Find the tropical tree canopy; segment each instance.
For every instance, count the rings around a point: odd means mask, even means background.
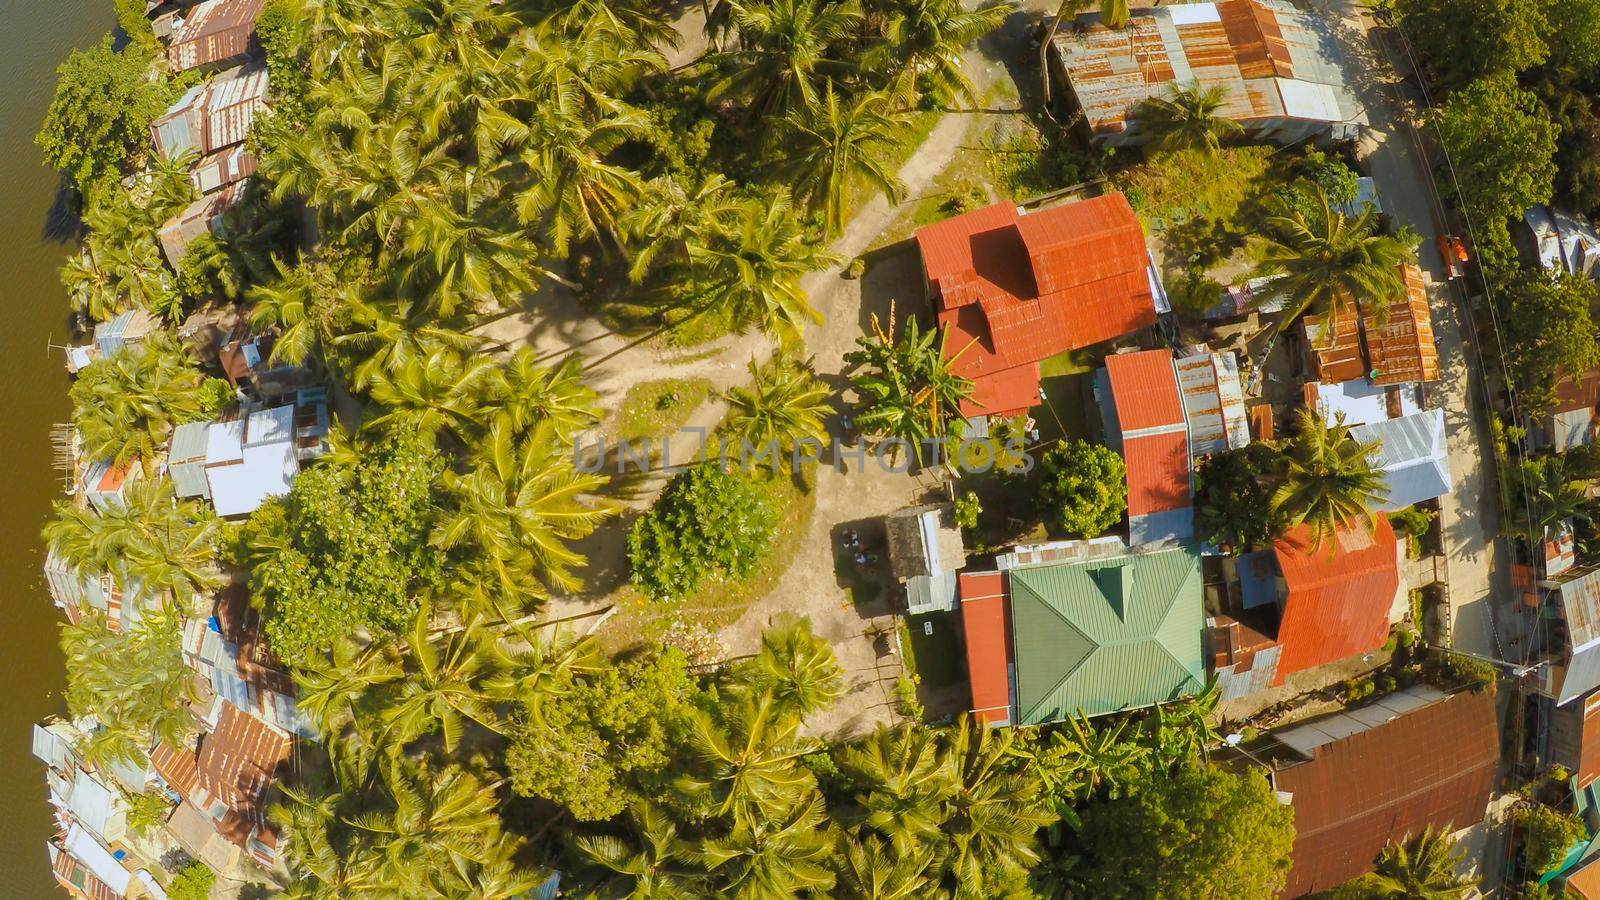
[[[1338,530],[1354,524],[1370,524],[1371,510],[1387,497],[1386,480],[1371,458],[1377,447],[1357,441],[1341,418],[1330,425],[1318,410],[1303,406],[1297,414],[1297,432],[1285,445],[1283,478],[1270,503],[1275,513],[1288,527],[1308,525],[1314,545],[1319,545]]]

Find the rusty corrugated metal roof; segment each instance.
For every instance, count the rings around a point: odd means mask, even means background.
[[[1362,356],[1357,315],[1352,310],[1342,310],[1334,318],[1333,332],[1330,336],[1325,315],[1308,315],[1303,320],[1308,343],[1319,382],[1330,384],[1337,384],[1362,378],[1367,374]]]
[[[1400,266],[1405,292],[1403,301],[1389,304],[1386,321],[1381,322],[1377,314],[1363,310],[1362,321],[1374,384],[1384,385],[1432,381],[1438,379],[1438,360],[1424,278],[1420,268],[1411,264]]]
[[[1008,600],[1005,595],[1004,574],[997,572],[960,574],[958,581],[961,613],[964,631],[973,714],[975,720],[986,725],[1011,725],[1011,693],[1009,672],[1012,662]]]
[[[1274,543],[1274,552],[1288,590],[1277,635],[1284,648],[1275,682],[1281,684],[1286,675],[1378,649],[1389,634],[1389,615],[1399,584],[1397,538],[1385,515],[1377,514],[1370,533],[1363,523],[1354,523],[1328,537],[1319,548],[1311,540],[1309,527],[1301,524]]]
[[[1377,853],[1390,841],[1421,833],[1430,826],[1461,828],[1482,820],[1499,758],[1499,740],[1493,696],[1487,693],[1461,693],[1313,749],[1311,760],[1277,771],[1274,781],[1278,790],[1290,794],[1295,813],[1295,834],[1291,869],[1282,896],[1295,897],[1336,887],[1371,870]]]
[[[207,0],[190,10],[168,47],[168,56],[174,70],[179,72],[225,61],[249,52],[252,47],[255,26],[266,0]]]
[[[1144,100],[1164,95],[1167,84],[1196,82],[1226,88],[1222,115],[1241,120],[1291,117],[1340,121],[1345,106],[1360,113],[1334,62],[1326,59],[1332,45],[1305,13],[1280,0],[1223,0],[1213,3],[1194,3],[1134,9],[1126,27],[1115,31],[1100,24],[1097,12],[1080,14],[1071,29],[1059,30],[1053,44],[1090,126],[1097,132],[1120,132]],[[1306,104],[1302,98],[1319,86],[1332,89],[1333,110]]]

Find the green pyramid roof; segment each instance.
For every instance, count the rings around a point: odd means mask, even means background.
[[[1199,556],[1185,547],[1151,553],[1011,570],[1010,589],[1020,725],[1057,721],[1080,711],[1091,716],[1163,702],[1203,688],[1204,667],[1201,643],[1204,616]]]

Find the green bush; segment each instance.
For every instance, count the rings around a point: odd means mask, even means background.
[[[748,477],[727,473],[714,464],[701,464],[680,473],[671,480],[652,508],[635,523],[627,537],[632,583],[654,598],[681,597],[692,593],[706,577],[717,574],[733,578],[746,577],[768,550],[776,520],[775,511]]]
[[[114,52],[109,35],[95,48],[73,52],[57,70],[57,86],[43,126],[35,140],[48,164],[65,173],[79,190],[87,193],[96,185],[121,176],[134,160],[146,152],[150,142],[149,125],[176,97],[176,90],[163,81],[150,79],[150,60],[136,53]]]
[[[957,526],[965,530],[976,529],[982,510],[981,503],[975,493],[969,491],[961,494],[954,500],[954,516]]]
[[[215,873],[205,863],[198,861],[191,861],[182,869],[166,887],[166,893],[169,900],[206,900],[216,879]]]
[[[1168,295],[1174,309],[1183,315],[1195,318],[1201,318],[1221,301],[1224,287],[1221,283],[1207,276],[1203,270],[1191,269],[1173,280],[1166,285]]]
[[[1537,873],[1546,872],[1562,861],[1575,844],[1586,832],[1582,821],[1574,816],[1540,804],[1516,808],[1512,816],[1513,823],[1522,831],[1524,863],[1530,871]]]
[[[1039,464],[1036,498],[1037,510],[1052,528],[1058,532],[1092,538],[1100,535],[1120,521],[1127,508],[1126,470],[1121,456],[1107,447],[1076,440],[1062,443],[1042,456]]]
[[[1498,676],[1498,669],[1492,664],[1456,653],[1441,652],[1436,653],[1424,662],[1423,675],[1426,680],[1442,688],[1453,689],[1465,686],[1476,692],[1486,689],[1492,690]]]

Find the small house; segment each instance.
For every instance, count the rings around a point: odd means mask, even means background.
[[[1164,703],[1201,690],[1205,679],[1200,637],[1203,620],[1200,557],[1187,547],[1131,554],[1116,539],[1028,547],[996,559],[996,571],[962,573],[959,586],[974,717],[987,725],[1037,725],[1078,715],[1095,716]]]
[[[169,787],[206,818],[217,833],[267,868],[277,861],[278,835],[265,816],[265,797],[289,761],[294,739],[255,717],[239,711],[230,704],[224,704],[214,729],[200,738],[197,748],[175,748],[163,742],[152,753],[152,761]]]
[[[1135,547],[1193,540],[1194,531],[1191,485],[1191,455],[1185,410],[1171,354],[1163,349],[1107,356],[1104,374],[1105,390],[1101,399],[1109,443],[1125,457],[1129,543]]]
[[[243,182],[228,185],[213,193],[200,197],[165,223],[157,233],[165,257],[174,270],[179,266],[190,243],[203,235],[211,234],[227,212],[235,206],[243,195]]]
[[[1565,705],[1600,687],[1600,564],[1569,568],[1538,583],[1549,615],[1557,617],[1561,627],[1545,629],[1548,643],[1547,663],[1538,668],[1538,690],[1559,705]]]
[[[97,511],[104,513],[114,507],[119,508],[124,506],[124,498],[129,486],[143,477],[143,470],[139,460],[135,459],[119,466],[110,460],[102,460],[91,463],[84,467],[79,487],[86,499]]]
[[[1372,870],[1377,854],[1391,842],[1400,842],[1434,828],[1447,833],[1483,822],[1500,758],[1500,738],[1493,696],[1487,692],[1446,695],[1431,686],[1419,685],[1350,709],[1275,732],[1251,750],[1256,757],[1271,760],[1273,785],[1294,808],[1295,836],[1284,897],[1297,897],[1333,889]]]
[[[1532,435],[1538,445],[1562,452],[1592,443],[1594,438],[1596,409],[1600,406],[1600,368],[1588,370],[1577,377],[1564,377],[1557,383],[1553,405]]]
[[[1040,403],[1039,362],[1062,352],[1107,342],[1154,326],[1158,312],[1170,310],[1146,248],[1143,229],[1124,196],[1114,193],[1032,211],[1004,202],[923,227],[916,232],[929,298],[944,334],[944,351],[954,373],[973,382],[973,393],[960,405],[963,416],[1014,416]]]
[[[919,506],[896,511],[885,518],[889,561],[892,574],[905,586],[908,611],[914,615],[935,612],[952,612],[956,607],[957,583],[956,572],[966,565],[966,554],[960,529],[955,522],[953,505],[948,503]]]
[[[1363,443],[1378,443],[1371,456],[1374,465],[1385,475],[1386,500],[1376,507],[1380,511],[1395,511],[1414,504],[1441,497],[1450,491],[1452,483],[1443,409],[1433,409],[1350,428],[1351,437]]]
[[[1523,236],[1525,241],[1531,240],[1531,254],[1538,264],[1546,269],[1597,278],[1597,265],[1600,261],[1600,235],[1586,219],[1543,205],[1530,208],[1523,217],[1528,232]]]
[[[1225,99],[1219,114],[1239,122],[1252,137],[1288,146],[1312,139],[1326,144],[1357,139],[1368,119],[1348,82],[1338,41],[1322,19],[1283,0],[1222,0],[1206,2],[1131,8],[1127,26],[1116,30],[1103,25],[1097,12],[1085,12],[1056,31],[1047,57],[1053,81],[1065,87],[1075,111],[1081,113],[1095,145],[1115,147],[1136,146],[1148,139],[1139,119],[1142,105],[1150,99],[1166,97],[1170,88],[1196,83],[1205,88],[1221,88]]]
[[[169,447],[167,462],[167,473],[174,486],[176,496],[186,499],[193,498],[210,499],[210,488],[205,473],[209,423],[195,422],[176,426]]]
[[[192,87],[150,125],[154,147],[165,159],[172,160],[187,152],[193,151],[203,158],[245,142],[256,115],[268,107],[268,75],[264,66],[252,65],[232,69],[208,81]]]
[[[1273,549],[1257,551],[1223,562],[1230,576],[1229,607],[1208,626],[1208,649],[1225,701],[1242,697],[1264,686],[1280,686],[1289,675],[1379,649],[1387,638],[1399,586],[1400,545],[1387,518],[1379,513],[1368,530],[1364,523],[1352,523],[1328,536],[1319,547],[1312,539],[1309,526],[1299,526],[1274,543]]]
[[[255,27],[267,0],[205,0],[172,21],[173,33],[167,48],[168,59],[174,74],[197,68],[218,69],[257,50]]]
[[[248,515],[269,498],[287,494],[299,467],[296,445],[294,405],[242,411],[236,418],[210,424],[207,429],[205,473],[212,502],[219,516],[230,518]]]

